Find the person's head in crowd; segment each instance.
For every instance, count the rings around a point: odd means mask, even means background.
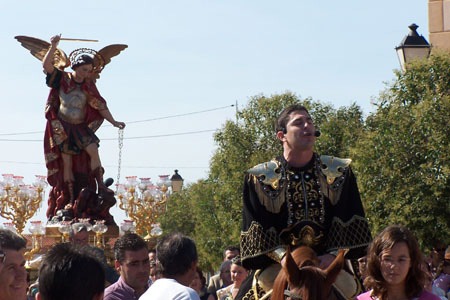
[[[150,249],[148,253],[149,260],[152,261],[156,261],[156,250],[154,249]]]
[[[365,287],[373,290],[372,295],[382,299],[389,299],[388,291],[395,289],[398,292],[405,294],[410,299],[416,297],[422,292],[427,281],[426,273],[423,268],[424,260],[418,243],[412,232],[405,227],[400,225],[392,225],[385,228],[380,234],[375,237],[370,246],[367,257],[367,276],[364,282]]]
[[[361,279],[364,280],[366,276],[367,270],[367,258],[365,255],[357,260],[358,264],[358,268],[360,273]]]
[[[446,253],[445,254],[442,270],[442,272],[446,274],[450,274],[450,249],[447,249]]]
[[[173,233],[163,237],[156,247],[157,259],[160,264],[163,277],[175,279],[180,283],[186,286],[189,286],[195,276],[198,259],[197,249],[194,241],[188,237],[183,235],[180,233]]]
[[[433,243],[432,252],[435,254],[437,259],[441,262],[444,260],[445,254],[447,247],[447,246],[442,240],[438,240]]]
[[[430,255],[432,267],[436,268],[443,262],[447,246],[443,241],[439,240],[434,240],[436,241],[433,241],[430,253]]]
[[[224,287],[229,285],[232,284],[231,275],[231,264],[232,264],[231,260],[227,260],[223,261],[219,269],[219,274],[222,281]]]
[[[154,260],[150,260],[150,276],[149,274],[152,283],[154,282],[161,277],[161,270],[158,262]]]
[[[77,300],[82,299],[91,300],[103,299],[105,279],[104,269],[102,264],[89,248],[69,243],[59,243],[52,247],[45,255],[39,270],[38,287],[39,291],[36,297],[37,300]]]
[[[114,245],[115,267],[126,284],[133,288],[137,294],[142,294],[147,289],[150,270],[150,261],[148,255],[148,246],[144,239],[134,233],[126,233],[116,241]]]
[[[233,283],[235,288],[239,288],[244,280],[246,279],[249,273],[249,271],[242,266],[241,260],[240,256],[237,256],[231,260],[231,268],[230,266],[231,279]]]
[[[240,250],[239,247],[235,246],[228,246],[224,249],[223,256],[223,260],[230,260],[239,255],[240,254]]]
[[[198,267],[196,269],[196,274],[195,272],[194,278],[189,286],[193,289],[199,294],[200,294],[205,291],[206,285],[206,279],[203,274],[202,270]]]
[[[0,300],[22,300],[26,299],[27,287],[28,286],[27,279],[27,273],[25,267],[25,261],[24,254],[26,246],[26,240],[14,232],[8,229],[0,229]]]
[[[88,229],[86,225],[79,223],[77,223],[72,226],[72,228],[70,232],[70,241],[75,244],[83,246],[89,245],[89,234]]]

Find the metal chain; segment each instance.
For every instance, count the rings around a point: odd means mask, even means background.
[[[118,185],[120,181],[121,166],[122,156],[123,141],[124,135],[124,131],[123,129],[119,129],[118,132],[118,149],[119,147],[118,164],[117,178],[116,187],[116,195],[118,190]]]

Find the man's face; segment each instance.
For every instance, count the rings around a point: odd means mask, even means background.
[[[148,255],[150,261],[156,261],[156,253],[154,252],[149,252]]]
[[[446,245],[442,243],[441,243],[433,247],[433,251],[436,255],[438,260],[440,261],[444,260],[445,253],[446,249]]]
[[[290,118],[286,126],[286,133],[278,132],[277,134],[278,138],[282,141],[284,146],[294,150],[312,150],[316,140],[315,133],[316,130],[312,120],[308,113],[305,111],[295,111],[290,114]]]
[[[3,263],[0,262],[0,300],[9,300],[13,299],[22,300],[26,299],[27,281],[27,274],[24,265],[25,265],[25,261],[23,253],[25,249],[18,251],[7,249],[3,249],[4,255],[5,253],[5,258]]]
[[[230,260],[236,257],[239,253],[238,251],[226,250],[225,253],[224,261],[226,260]]]
[[[223,283],[223,286],[227,286],[231,284],[232,282],[231,278],[231,274],[230,270],[231,268],[231,264],[227,264],[224,268],[220,273],[220,277]]]
[[[72,237],[72,241],[73,243],[78,245],[85,246],[89,244],[89,233],[86,231],[79,231],[81,232],[75,233]]]
[[[150,268],[150,263],[148,255],[148,250],[144,248],[136,251],[125,250],[125,258],[123,262],[116,262],[116,267],[122,277],[127,284],[131,287],[136,290],[141,290],[145,288],[147,284],[149,278]]]

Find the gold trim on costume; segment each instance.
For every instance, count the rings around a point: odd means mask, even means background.
[[[347,248],[351,249],[366,246],[369,244],[371,239],[369,226],[366,218],[361,216],[355,215],[348,222],[344,222],[340,219],[336,217],[332,219],[326,243],[327,247],[327,252],[343,248]]]
[[[255,191],[261,204],[266,208],[266,210],[272,213],[279,213],[281,209],[281,207],[285,201],[286,196],[284,191],[286,187],[282,187],[282,190],[281,190],[277,192],[275,197],[270,197],[272,196],[268,194],[266,190],[268,187],[264,185],[259,181],[257,177],[253,175],[253,176],[250,177],[253,179],[253,183],[255,187]]]
[[[57,154],[52,152],[47,152],[49,153],[45,154],[45,159],[46,163],[48,163],[54,161],[59,158],[59,154],[58,156]]]
[[[88,127],[94,132],[96,132],[103,122],[103,119],[98,119],[88,124]]]
[[[59,169],[57,168],[53,169],[48,169],[47,174],[48,178],[49,177],[59,172]]]
[[[324,155],[320,155],[320,159],[322,163],[322,167],[321,167],[323,174],[327,177],[327,181],[330,185],[334,182],[336,178],[341,176],[343,175],[345,170],[350,164],[352,160],[350,159],[346,159],[330,156]]]
[[[103,110],[107,109],[107,107],[106,103],[102,101],[97,98],[93,97],[88,97],[88,102],[91,107],[97,110]]]
[[[251,174],[255,176],[263,182],[264,184],[272,186],[273,190],[278,188],[279,180],[281,179],[280,164],[277,160],[270,160],[272,161],[262,163],[255,166],[247,170],[247,173]]]
[[[321,231],[316,235],[315,231],[311,226],[307,225],[305,225],[300,231],[296,237],[292,232],[290,235],[291,241],[291,245],[294,246],[305,245],[311,247],[315,246],[316,245],[320,242],[323,237],[323,233]]]
[[[281,262],[281,261],[284,257],[286,253],[286,248],[284,247],[280,247],[266,254],[270,257],[270,258],[279,263]]]
[[[253,257],[256,257],[262,254],[267,254],[272,251],[279,247],[280,243],[278,234],[275,229],[272,227],[265,231],[261,224],[253,221],[247,231],[242,231],[240,235],[240,239],[241,251],[242,260]]]
[[[64,142],[67,138],[67,134],[65,132],[64,128],[62,124],[59,120],[52,120],[51,122],[51,126],[53,130],[53,138],[56,144],[59,145]]]

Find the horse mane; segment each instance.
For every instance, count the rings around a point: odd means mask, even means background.
[[[326,300],[330,294],[332,286],[344,264],[344,250],[340,251],[337,257],[327,269],[323,270],[318,267],[319,260],[314,250],[309,247],[304,246],[300,246],[291,253],[288,248],[282,268],[275,280],[271,297],[272,300],[281,300],[285,299],[284,292],[289,286],[290,292],[301,296],[303,300]]]

